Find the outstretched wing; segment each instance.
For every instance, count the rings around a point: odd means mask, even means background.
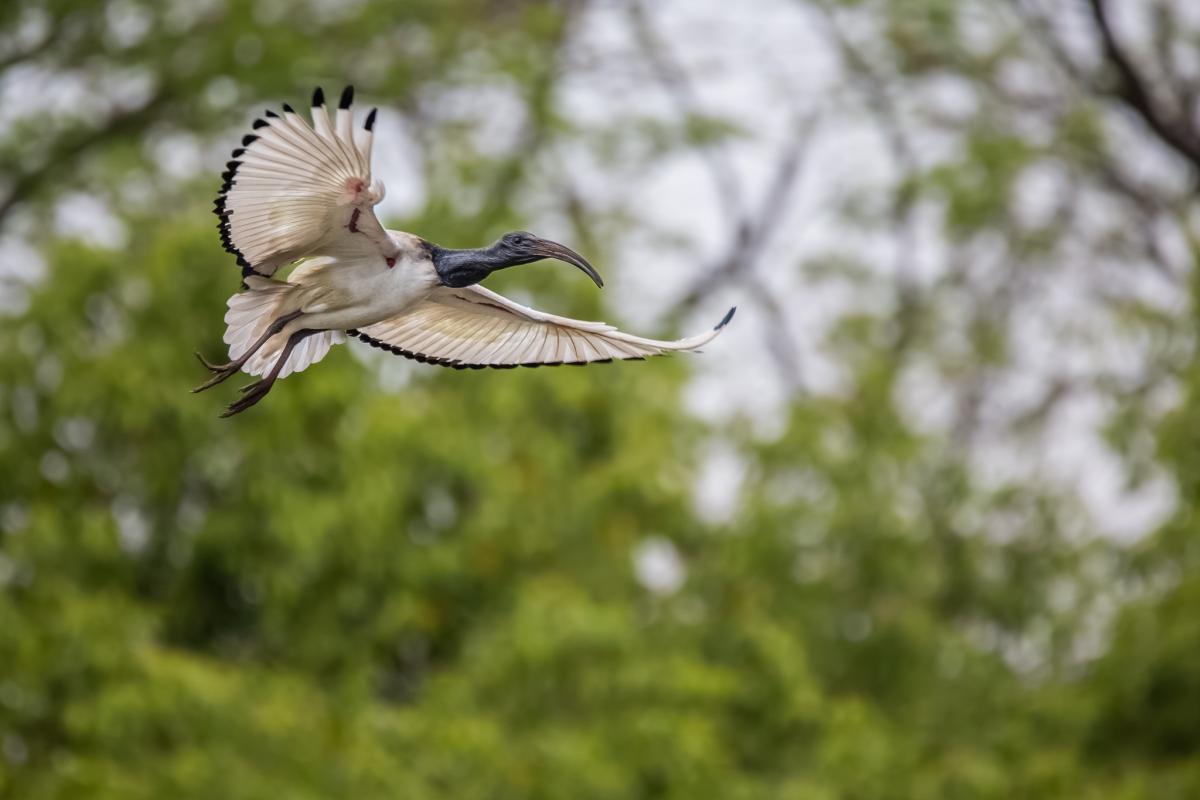
[[[310,255],[366,256],[377,252],[381,258],[396,257],[396,248],[373,213],[373,208],[384,196],[383,184],[371,181],[370,156],[376,110],[371,110],[356,141],[352,125],[353,87],[345,87],[332,123],[326,109],[322,89],[315,90],[312,102],[312,126],[285,103],[282,115],[269,110],[253,123],[253,132],[243,138],[241,147],[233,151],[215,207],[224,248],[236,256],[245,274],[271,275],[282,265]]]
[[[540,312],[514,302],[476,284],[462,289],[441,289],[407,313],[349,333],[376,347],[419,361],[458,368],[494,368],[587,363],[631,359],[699,348],[714,339],[733,316],[733,308],[712,331],[675,341],[660,341],[626,334],[605,323],[579,321]]]

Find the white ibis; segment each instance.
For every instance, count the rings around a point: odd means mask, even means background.
[[[259,378],[221,416],[230,416],[250,408],[269,392],[275,381],[319,361],[345,332],[375,346],[418,361],[457,368],[508,367],[608,362],[695,349],[713,340],[734,315],[732,308],[712,331],[670,342],[629,335],[603,323],[573,320],[524,307],[477,284],[495,271],[548,258],[572,264],[602,287],[601,277],[583,257],[565,246],[521,231],[508,233],[487,248],[447,249],[409,233],[384,229],[372,210],[384,197],[384,184],[372,178],[370,160],[376,110],[371,110],[358,134],[352,129],[353,87],[346,87],[331,122],[320,87],[312,98],[312,125],[284,103],[282,115],[267,111],[233,153],[215,207],[223,244],[243,268],[244,288],[228,300],[225,336],[230,362],[214,365],[198,355],[213,376],[193,391],[209,389],[241,370]],[[284,282],[271,278],[280,266],[300,261]]]

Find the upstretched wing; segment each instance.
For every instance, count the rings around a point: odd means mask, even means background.
[[[442,289],[403,315],[350,332],[371,345],[419,361],[458,368],[495,368],[586,363],[643,358],[672,351],[694,350],[713,340],[733,316],[733,308],[715,328],[703,334],[674,341],[662,341],[633,336],[604,323],[574,320],[540,312],[514,302],[477,285],[461,289]]]
[[[371,110],[356,141],[352,125],[353,86],[345,88],[332,123],[326,109],[322,89],[315,90],[312,102],[312,126],[285,103],[282,115],[269,110],[253,123],[253,132],[243,138],[241,147],[233,151],[215,207],[224,248],[236,256],[244,275],[252,272],[269,277],[282,265],[310,255],[365,256],[377,253],[383,258],[394,257],[397,250],[373,213],[373,208],[384,196],[382,183],[371,183],[370,156],[376,110]]]

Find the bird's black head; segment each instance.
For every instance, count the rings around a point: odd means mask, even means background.
[[[435,267],[443,284],[455,288],[471,285],[479,282],[492,272],[509,267],[527,264],[544,259],[555,259],[573,265],[589,276],[599,287],[603,287],[603,280],[593,267],[579,254],[561,244],[543,239],[525,231],[515,231],[506,234],[487,248],[461,250],[433,247],[432,252]]]
[[[527,246],[540,238],[527,231],[513,231],[503,235],[496,244],[511,247],[520,247]]]

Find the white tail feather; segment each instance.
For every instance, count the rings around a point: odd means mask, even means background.
[[[227,303],[228,310],[224,318],[227,324],[224,340],[229,346],[229,359],[237,359],[263,335],[274,321],[295,308],[289,301],[291,293],[299,287],[295,285],[254,276],[246,278],[248,288],[230,297]],[[333,344],[344,342],[345,336],[339,331],[321,331],[302,340],[294,349],[278,375],[282,378],[299,371],[322,359]],[[266,374],[273,366],[285,345],[287,336],[296,328],[289,326],[263,344],[255,354],[248,359],[242,370],[250,375],[259,376]]]

